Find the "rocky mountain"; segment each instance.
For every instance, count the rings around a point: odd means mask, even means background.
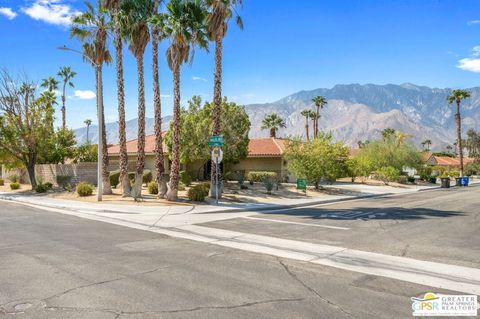
[[[455,142],[455,107],[446,103],[446,98],[452,90],[425,87],[408,83],[400,85],[389,84],[385,85],[364,84],[337,85],[330,89],[323,88],[307,91],[300,91],[272,103],[247,105],[246,110],[250,117],[252,125],[250,133],[250,137],[257,137],[268,136],[268,131],[261,131],[261,123],[266,114],[276,112],[287,121],[287,128],[279,131],[279,136],[305,136],[305,118],[300,115],[301,111],[305,109],[315,109],[311,99],[318,95],[326,96],[329,104],[321,111],[320,130],[332,132],[335,138],[343,140],[351,146],[356,146],[359,140],[373,139],[379,136],[381,130],[391,127],[411,135],[412,141],[418,144],[425,139],[433,140],[432,149],[441,150],[447,145]],[[480,129],[480,87],[470,88],[473,97],[461,103],[463,132],[471,128]],[[118,123],[108,123],[107,128],[107,135],[108,143],[118,143]],[[137,120],[127,121],[127,139],[135,139],[137,130]],[[86,141],[86,128],[76,130],[78,142]],[[147,119],[147,134],[153,134],[153,119]],[[95,126],[90,128],[90,138],[94,143],[97,139]],[[167,128],[171,117],[166,117],[163,122],[163,129]]]

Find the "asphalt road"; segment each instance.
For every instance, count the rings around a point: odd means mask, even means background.
[[[411,296],[421,297],[427,291],[446,292],[438,289],[392,279],[348,271],[198,242],[169,237],[154,233],[50,212],[0,201],[0,317],[31,318],[411,318]],[[274,212],[260,216],[207,223],[209,227],[229,229],[312,242],[327,242],[365,250],[468,265],[479,268],[479,187],[466,189],[422,192],[414,195],[372,199],[311,208]],[[269,219],[258,221],[251,218]]]

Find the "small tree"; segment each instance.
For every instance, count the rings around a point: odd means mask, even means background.
[[[313,183],[318,190],[321,177],[330,181],[334,181],[345,173],[345,169],[344,162],[348,155],[348,149],[343,142],[334,142],[331,134],[324,134],[320,133],[317,138],[305,143],[298,140],[294,140],[287,142],[285,154],[285,158],[288,162],[288,169],[297,176],[301,178],[306,178],[308,182]]]
[[[347,159],[345,163],[346,165],[347,176],[351,178],[353,183],[357,177],[362,177],[362,182],[364,182],[366,177],[368,177],[372,171],[373,166],[371,161],[367,158],[362,156],[358,156]]]
[[[385,185],[389,185],[389,183],[394,181],[398,179],[400,176],[400,172],[397,168],[389,166],[385,166],[387,167],[382,167],[377,171],[377,175],[379,179],[385,183]]]

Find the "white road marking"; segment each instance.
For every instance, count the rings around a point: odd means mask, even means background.
[[[308,226],[326,228],[340,230],[348,230],[351,228],[344,227],[334,226],[319,224],[313,224],[297,222],[280,220],[277,220],[265,218],[260,218],[247,216],[243,216],[239,218],[241,218],[254,220],[258,221],[262,221],[280,223]]]

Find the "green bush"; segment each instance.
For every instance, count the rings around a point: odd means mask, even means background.
[[[73,177],[74,176],[64,175],[57,175],[56,177],[56,181],[60,188],[65,188],[66,185],[70,183]]]
[[[377,171],[377,177],[387,185],[391,182],[394,181],[398,180],[398,179],[400,175],[400,171],[394,167],[390,166],[385,166],[387,167],[382,167],[378,170]]]
[[[4,180],[2,179],[0,179],[0,186],[4,186]]]
[[[65,185],[64,188],[67,192],[72,192],[73,190],[72,185],[69,183]]]
[[[46,185],[47,184],[39,183],[36,186],[35,191],[38,193],[43,193],[47,192],[48,189]]]
[[[247,179],[251,182],[249,183],[256,182],[263,182],[265,179],[270,178],[274,179],[275,180],[277,179],[278,175],[276,172],[268,171],[249,171],[247,175]]]
[[[18,183],[19,181],[19,179],[17,175],[10,175],[9,178],[10,182],[13,183]]]
[[[158,189],[158,184],[155,182],[153,181],[148,183],[148,193],[150,194],[154,194],[154,195],[158,194],[159,190]]]
[[[94,186],[90,184],[83,182],[82,182],[77,185],[76,190],[79,196],[83,197],[87,196],[91,196],[93,194]]]
[[[268,178],[264,178],[263,183],[267,191],[267,194],[271,194],[272,191],[276,184],[276,182],[274,178],[272,178],[266,177]]]
[[[178,191],[185,191],[186,187],[184,183],[180,182],[179,181],[178,187]]]
[[[206,182],[204,183],[199,184],[203,186],[208,190],[210,190],[211,184],[208,182]]]
[[[12,182],[11,184],[10,182],[10,186],[11,190],[16,190],[20,189],[20,183],[16,182]]]
[[[117,171],[110,172],[109,179],[111,187],[116,188],[119,184],[120,175],[120,171],[119,170],[115,170]]]
[[[403,184],[407,184],[407,183],[409,179],[405,176],[399,176],[396,181],[398,183]]]
[[[153,180],[153,176],[151,171],[147,169],[145,169],[143,173],[142,182],[146,185],[147,185]]]
[[[428,181],[429,179],[433,174],[433,168],[430,166],[422,166],[417,169],[417,174],[421,177],[419,178],[425,181]]]
[[[52,190],[53,188],[53,184],[50,182],[48,182],[44,184],[47,190]]]
[[[186,186],[190,186],[192,182],[192,177],[190,173],[191,172],[185,171],[181,171],[180,174],[180,181]]]
[[[407,181],[410,183],[415,183],[415,177],[413,176],[407,176]],[[427,180],[426,178],[425,180]]]
[[[200,202],[205,200],[205,198],[208,194],[208,189],[204,186],[201,184],[194,186],[189,189],[187,194],[189,199],[192,201],[195,201]]]

